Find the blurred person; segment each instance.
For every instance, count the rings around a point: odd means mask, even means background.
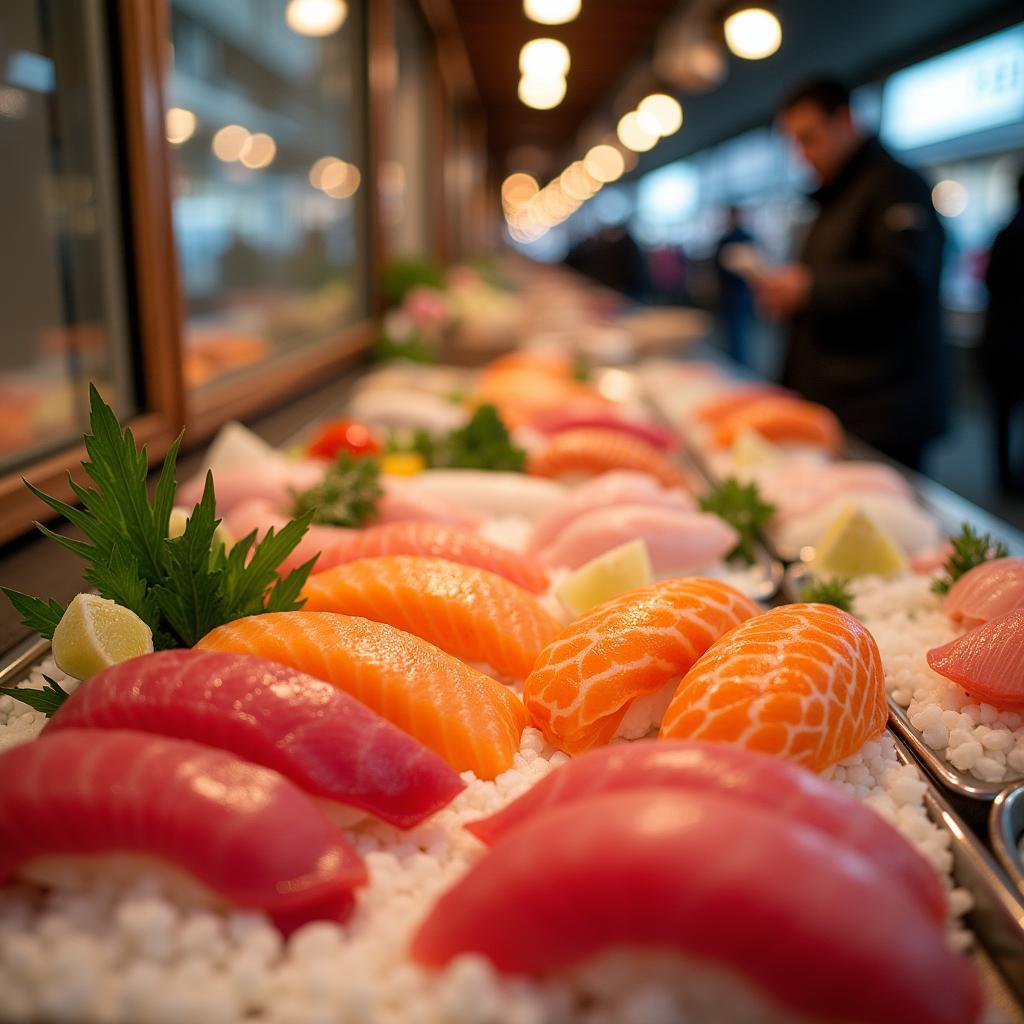
[[[729,356],[737,362],[745,365],[748,361],[748,340],[754,313],[753,293],[746,279],[728,268],[723,262],[723,251],[729,245],[751,245],[754,237],[743,227],[741,209],[731,205],[727,211],[726,230],[717,243],[714,256],[719,288],[719,306],[721,311]]]
[[[759,284],[757,298],[763,311],[789,325],[782,383],[833,409],[850,431],[909,467],[918,468],[926,445],[944,431],[948,414],[946,356],[941,334],[939,293],[944,235],[924,179],[895,160],[874,137],[864,135],[851,114],[848,91],[840,82],[822,77],[799,86],[781,105],[778,121],[821,181],[813,196],[819,211],[802,247],[798,263],[770,270]]]
[[[994,419],[997,462],[1000,485],[1005,492],[1019,494],[1024,492],[1024,473],[1019,462],[1014,466],[1011,460],[1011,429],[1013,413],[1024,396],[1024,171],[1017,182],[1019,199],[1016,214],[996,237],[991,248],[985,278],[989,299],[980,351],[983,369],[988,384]]]
[[[604,226],[595,233],[572,248],[566,258],[565,263],[598,283],[637,300],[643,299],[647,293],[648,285],[645,262],[642,252],[624,223]]]

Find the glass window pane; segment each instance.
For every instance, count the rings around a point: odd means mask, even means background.
[[[63,3],[56,0],[6,0],[0,7],[0,278],[1,343],[0,348],[0,474],[78,440],[86,424],[87,382],[93,379],[123,418],[136,412],[124,319],[123,250],[118,216],[116,160],[110,115],[112,102],[104,12],[100,2]]]
[[[196,389],[246,368],[327,340],[366,313],[365,268],[359,260],[364,232],[362,48],[361,4],[268,0],[171,0],[173,60],[166,131],[176,159],[174,219],[185,300],[186,383]],[[310,12],[334,9],[336,25],[311,22]],[[327,35],[304,34],[319,29]]]

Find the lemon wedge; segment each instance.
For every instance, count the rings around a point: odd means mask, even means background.
[[[113,601],[89,593],[80,593],[69,604],[55,630],[52,640],[52,652],[58,669],[78,679],[86,679],[107,667],[153,651],[153,641],[151,629],[137,614]]]
[[[650,584],[653,577],[649,554],[645,542],[640,538],[616,547],[581,566],[561,583],[556,592],[558,597],[567,610],[578,616],[596,605],[632,589]]]
[[[423,471],[426,467],[424,458],[419,453],[409,452],[405,453],[393,453],[382,456],[380,460],[380,468],[382,473],[398,476],[414,476]]]
[[[823,536],[809,565],[812,572],[819,576],[851,578],[864,575],[875,574],[885,577],[895,576],[906,570],[907,560],[901,549],[871,518],[854,504],[845,507]]]
[[[168,538],[172,539],[182,536],[185,531],[191,512],[181,507],[173,507],[170,514],[168,530]],[[229,550],[236,541],[228,529],[221,523],[216,528],[214,532],[214,539],[219,541],[224,545],[225,551]]]
[[[738,432],[734,441],[732,451],[732,462],[738,468],[750,468],[755,466],[768,465],[779,460],[781,453],[779,447],[766,439],[758,432],[747,427]]]

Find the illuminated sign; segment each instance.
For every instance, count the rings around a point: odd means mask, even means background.
[[[893,75],[884,86],[880,137],[892,148],[907,150],[988,129],[1024,121],[1024,28],[1022,24],[910,67]]]

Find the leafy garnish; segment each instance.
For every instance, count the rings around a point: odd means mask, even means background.
[[[850,580],[841,578],[825,579],[812,578],[803,584],[800,594],[800,601],[807,603],[815,603],[832,605],[844,611],[852,613],[853,595],[849,588]]]
[[[44,675],[45,684],[42,689],[24,687],[0,688],[0,696],[9,696],[42,713],[47,717],[51,717],[70,695],[54,679]]]
[[[736,546],[728,555],[728,559],[741,558],[749,564],[755,563],[755,546],[761,530],[770,522],[776,511],[775,506],[762,500],[755,484],[741,484],[737,479],[730,477],[699,498],[699,505],[703,511],[716,514],[736,530],[740,538]]]
[[[418,333],[404,339],[395,338],[382,331],[375,341],[371,350],[371,358],[377,362],[386,362],[401,360],[429,365],[437,362],[437,354],[433,347]]]
[[[436,439],[425,431],[417,430],[406,444],[392,440],[394,450],[414,452],[422,456],[426,465],[431,468],[461,468],[521,472],[525,464],[526,452],[514,445],[509,432],[494,405],[485,404],[478,407],[466,425],[450,433],[446,438]]]
[[[577,382],[586,384],[590,382],[592,378],[592,373],[588,364],[580,360],[575,363],[572,370],[572,379]]]
[[[376,516],[378,503],[383,494],[379,479],[380,470],[378,462],[372,458],[355,458],[345,451],[341,451],[328,469],[322,482],[307,490],[293,493],[295,514],[311,516],[313,522],[353,528],[361,527]]]
[[[176,489],[175,468],[181,436],[171,445],[160,472],[152,502],[147,491],[147,449],[137,449],[130,429],[122,430],[114,413],[90,384],[90,432],[84,439],[89,459],[81,464],[95,487],[82,486],[68,479],[82,507],[74,507],[27,484],[37,497],[79,529],[86,540],[66,537],[37,522],[38,530],[85,561],[84,579],[103,597],[135,612],[152,629],[155,649],[191,646],[217,625],[266,610],[292,610],[302,606],[296,598],[312,567],[312,560],[281,579],[276,567],[295,548],[308,526],[309,516],[287,524],[278,534],[271,530],[257,545],[254,532],[234,546],[229,555],[213,536],[218,524],[212,476],[208,474],[202,499],[192,512],[183,535],[170,539],[167,532]],[[45,601],[3,588],[25,625],[49,639],[65,610],[54,600]]]
[[[935,580],[932,585],[932,590],[939,595],[947,593],[952,584],[971,569],[986,561],[1007,557],[1008,549],[1003,542],[994,540],[990,535],[977,533],[969,523],[964,522],[959,535],[950,538],[952,550],[943,567],[944,575]]]

